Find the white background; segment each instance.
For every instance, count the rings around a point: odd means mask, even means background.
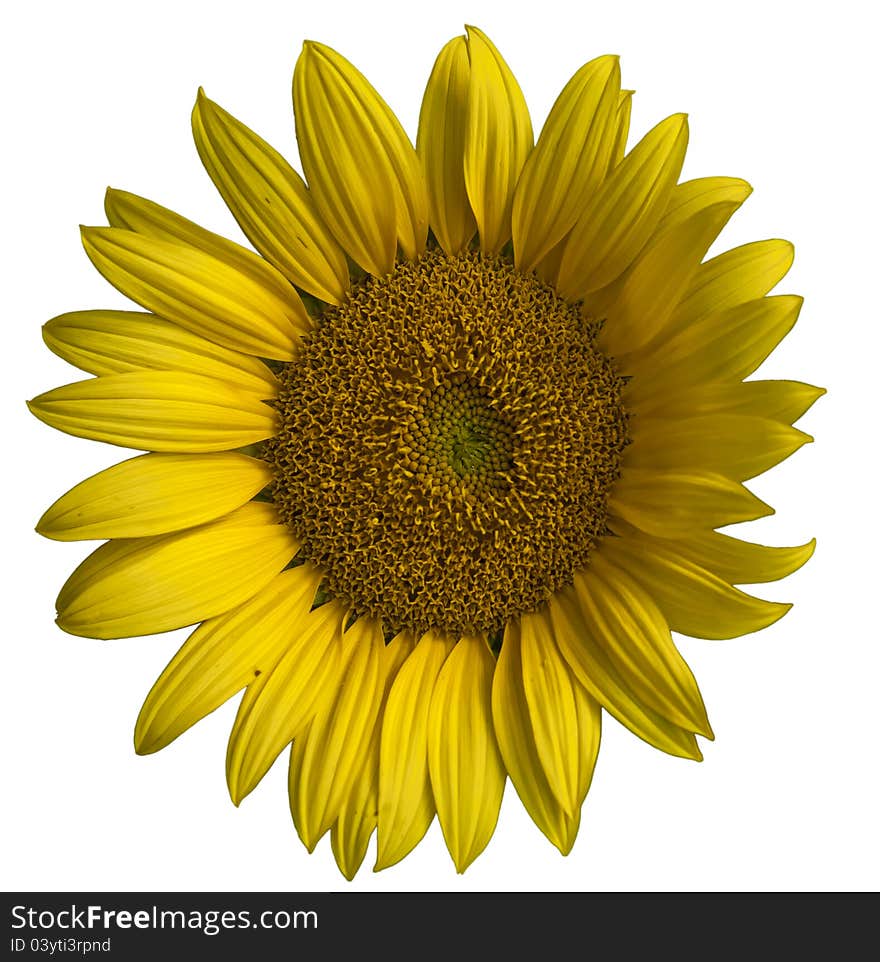
[[[31,530],[39,515],[63,490],[128,453],[61,435],[28,417],[23,399],[82,376],[41,347],[40,324],[61,311],[126,304],[91,268],[79,244],[77,224],[102,224],[102,195],[107,184],[139,192],[239,240],[237,228],[201,167],[189,135],[189,114],[198,84],[295,161],[290,76],[302,39],[318,39],[337,48],[362,68],[414,136],[421,93],[438,48],[470,21],[489,32],[522,84],[538,130],[558,90],[582,63],[604,52],[621,53],[624,85],[635,88],[634,136],[675,110],[689,111],[692,137],[684,176],[745,176],[756,190],[721,238],[723,248],[774,235],[796,242],[797,262],[779,290],[806,295],[801,321],[762,373],[820,383],[830,391],[799,425],[818,439],[753,486],[779,513],[749,529],[754,540],[790,545],[818,536],[814,561],[785,583],[765,587],[765,597],[796,602],[792,612],[769,631],[729,642],[681,641],[700,683],[717,736],[700,765],[663,756],[609,720],[575,851],[564,860],[534,828],[508,785],[498,829],[487,850],[463,877],[456,876],[435,823],[425,841],[398,867],[373,875],[369,859],[350,888],[406,890],[588,890],[869,889],[877,887],[877,403],[877,93],[868,4],[739,3],[487,3],[196,2],[106,3],[16,3],[5,14],[3,48],[3,376],[3,743],[2,887],[13,890],[329,890],[349,888],[336,870],[326,837],[312,857],[300,845],[288,817],[283,760],[237,811],[228,800],[224,779],[225,741],[234,716],[235,699],[155,757],[135,757],[131,732],[142,698],[187,631],[106,643],[67,636],[54,627],[54,594],[90,546],[45,542]]]

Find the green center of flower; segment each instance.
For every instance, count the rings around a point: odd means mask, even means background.
[[[509,617],[536,609],[588,562],[593,545],[606,531],[606,505],[627,439],[627,418],[621,402],[622,381],[610,360],[595,346],[596,326],[533,275],[520,274],[506,259],[470,252],[453,257],[431,248],[416,262],[400,262],[389,276],[362,281],[342,307],[325,309],[299,355],[280,370],[279,431],[265,451],[276,475],[272,493],[280,515],[302,542],[301,556],[323,567],[327,591],[350,602],[356,612],[380,618],[388,631],[499,632]]]
[[[493,406],[487,394],[466,375],[457,375],[424,394],[419,408],[401,434],[404,445],[410,449],[402,451],[402,462],[418,476],[429,474],[443,481],[444,485],[460,495],[469,490],[485,493],[493,489],[497,490],[506,485],[512,464],[514,428]]]

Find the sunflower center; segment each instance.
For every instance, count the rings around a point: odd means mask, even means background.
[[[404,454],[403,462],[415,473],[428,471],[439,481],[462,494],[469,489],[479,491],[482,495],[505,484],[512,465],[514,430],[508,420],[495,409],[487,393],[468,376],[451,375],[446,381],[426,392],[417,411],[402,432],[403,443],[412,450]]]
[[[611,361],[595,346],[596,327],[533,275],[520,274],[506,259],[469,252],[453,257],[432,248],[417,262],[400,262],[388,276],[362,281],[342,307],[325,309],[298,357],[280,370],[279,431],[265,451],[276,475],[272,493],[280,514],[302,542],[302,555],[324,568],[326,590],[349,601],[356,612],[380,618],[389,631],[498,632],[509,617],[535,609],[588,562],[592,546],[605,532],[606,505],[627,439],[626,413],[621,402],[622,382]]]

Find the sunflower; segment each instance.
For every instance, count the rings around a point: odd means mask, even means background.
[[[156,752],[243,689],[225,761],[229,790],[236,805],[252,791],[284,748],[290,747],[289,800],[295,829],[310,851],[329,830],[335,859],[346,878],[355,874],[377,829],[377,869],[395,864],[416,846],[436,814],[455,867],[463,872],[492,836],[508,775],[534,823],[563,854],[572,849],[598,753],[602,710],[664,753],[700,760],[697,736],[713,737],[699,689],[670,632],[717,640],[770,626],[791,607],[753,597],[734,586],[782,579],[809,559],[815,542],[792,548],[752,545],[715,529],[773,513],[743,485],[812,440],[792,425],[824,391],[795,381],[747,380],[795,323],[802,299],[768,295],[792,263],[793,248],[782,239],[750,243],[706,260],[708,250],[751,187],[729,176],[678,182],[689,136],[686,116],[671,115],[626,152],[632,91],[621,88],[618,58],[604,55],[579,69],[557,99],[536,142],[521,89],[487,35],[471,27],[442,48],[427,83],[415,146],[369,82],[338,52],[306,42],[292,78],[296,133],[305,181],[267,142],[199,91],[192,118],[196,147],[207,171],[256,253],[141,197],[111,188],[105,197],[109,227],[83,228],[83,244],[98,272],[147,312],[89,310],[57,316],[43,327],[48,348],[94,377],[41,394],[29,404],[39,419],[70,434],[145,451],[74,486],[45,512],[37,531],[50,538],[106,540],[72,574],[58,595],[58,625],[67,632],[104,640],[197,626],[147,695],[134,732],[138,753]]]

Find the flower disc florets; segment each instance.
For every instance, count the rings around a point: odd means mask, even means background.
[[[283,366],[278,404],[281,426],[266,450],[276,476],[273,494],[281,516],[302,541],[302,555],[325,569],[327,590],[351,602],[356,612],[380,618],[388,629],[498,632],[508,618],[536,608],[587,563],[592,545],[605,532],[606,503],[627,439],[626,415],[621,402],[622,379],[594,343],[598,327],[533,275],[520,274],[506,259],[470,252],[452,256],[432,248],[417,262],[399,263],[387,277],[365,279],[342,307],[326,309],[295,360]]]

